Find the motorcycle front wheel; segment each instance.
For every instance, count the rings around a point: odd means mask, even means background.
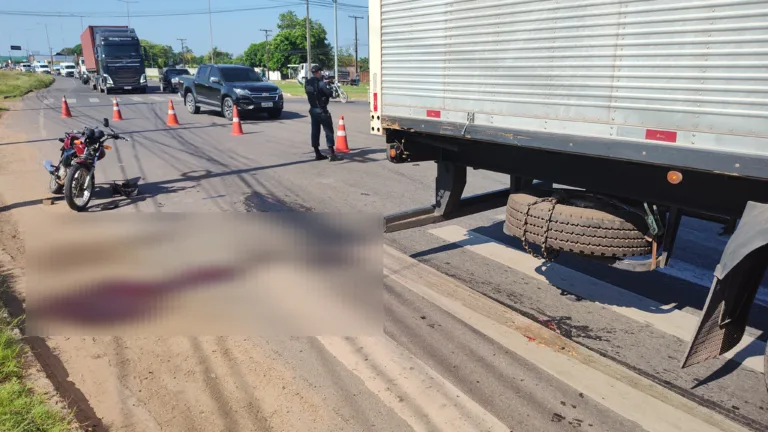
[[[346,103],[348,100],[348,96],[344,90],[340,88],[339,89],[339,94],[340,100],[342,103]]]
[[[76,164],[70,168],[65,181],[64,189],[65,199],[69,207],[73,210],[79,212],[86,210],[87,206],[91,199],[93,191],[95,186],[93,177],[89,178],[89,168]]]

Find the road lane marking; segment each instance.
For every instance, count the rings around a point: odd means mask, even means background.
[[[636,423],[648,431],[746,431],[740,425],[614,363],[512,311],[445,275],[385,245],[384,262],[384,275],[398,282],[533,364],[618,414]]]
[[[151,96],[150,99],[158,101],[163,101],[166,99],[156,96]]]
[[[136,101],[141,101],[143,100],[139,97],[134,96],[130,98],[133,100]]]
[[[68,104],[75,104],[77,103],[77,99],[67,99]]]
[[[93,103],[98,103],[99,101],[99,99],[97,98],[89,98],[89,101]]]
[[[411,426],[416,432],[437,430],[454,431],[488,431],[509,432],[510,428],[505,425],[437,373],[382,333],[380,337],[343,338],[337,337],[317,337],[327,350],[351,371],[361,379],[367,387]]]
[[[600,304],[618,313],[642,323],[648,324],[659,330],[688,342],[698,324],[698,317],[686,312],[674,308],[674,305],[664,305],[587,275],[554,263],[542,267],[542,261],[497,241],[454,225],[430,230],[430,233],[450,243],[459,245],[473,252],[521,272],[529,276],[586,299]],[[742,363],[745,367],[764,373],[764,355],[766,347],[765,343],[746,334],[738,346],[722,356]]]

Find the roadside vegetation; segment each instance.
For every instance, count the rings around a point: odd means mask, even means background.
[[[53,83],[54,79],[51,75],[32,73],[27,73],[12,71],[0,71],[0,100],[20,97],[30,92],[48,87]]]
[[[34,393],[30,387],[24,383],[23,356],[26,348],[14,334],[14,323],[8,320],[7,315],[4,310],[0,310],[0,431],[49,432],[67,432],[72,430],[73,420],[50,405],[43,396]],[[0,273],[0,289],[7,290],[7,276]]]
[[[343,85],[342,87],[349,97],[350,100],[367,100],[369,87],[368,84],[362,84],[358,86]],[[277,85],[282,91],[293,96],[303,97],[305,93],[303,88],[294,80],[289,81],[274,81],[273,83]]]

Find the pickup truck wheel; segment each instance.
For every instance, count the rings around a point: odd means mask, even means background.
[[[585,255],[618,258],[647,255],[651,253],[651,244],[646,238],[647,226],[642,216],[609,203],[587,197],[573,197],[566,200],[560,200],[553,206],[552,202],[536,202],[540,199],[549,197],[549,193],[537,190],[511,194],[507,205],[504,232],[515,237],[522,239],[524,231],[527,241],[542,246],[545,232],[547,245],[553,249]],[[545,229],[551,212],[549,230]],[[524,223],[526,211],[530,207],[526,223]]]
[[[229,121],[233,121],[234,109],[234,105],[233,100],[229,97],[225,97],[222,101],[221,108],[221,112],[224,118],[225,118]]]
[[[200,107],[196,105],[196,103],[194,95],[192,92],[188,92],[185,99],[185,104],[189,113],[192,114],[199,114],[200,110]]]

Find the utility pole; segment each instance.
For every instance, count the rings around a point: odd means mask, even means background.
[[[130,4],[133,3],[138,3],[138,1],[122,0],[116,0],[120,2],[126,3],[127,11],[128,28],[129,26],[130,28]]]
[[[306,76],[305,78],[308,80],[310,76],[310,70],[312,65],[311,58],[311,40],[310,27],[309,0],[306,0],[306,26],[307,48],[307,66],[305,74]]]
[[[184,42],[187,40],[183,38],[177,38],[177,40],[179,40],[181,44],[181,48],[182,60],[183,66],[186,67],[186,55],[185,51]]]
[[[337,83],[339,79],[338,70],[338,52],[339,48],[338,41],[337,8],[338,4],[338,0],[333,0],[334,4],[334,77]]]
[[[84,17],[80,16],[81,27],[81,31],[85,32],[84,31],[84,29],[83,18]]]
[[[266,64],[267,76],[267,80],[269,80],[269,42],[268,38],[269,34],[273,31],[265,29],[260,29],[261,32],[262,30],[265,34],[266,52]]]
[[[50,40],[49,36],[48,27],[46,23],[45,25],[46,31],[46,35],[49,49],[50,57],[50,61],[51,61],[50,65],[51,71],[52,73],[53,63],[53,57],[52,48],[50,44]]]
[[[356,81],[359,77],[358,58],[358,40],[357,21],[358,19],[362,19],[365,17],[359,16],[350,15],[349,17],[354,19],[355,21],[355,77]]]
[[[215,57],[212,32],[212,19],[211,8],[211,4],[210,0],[208,0],[209,18],[210,43],[211,45],[211,64],[215,64]]]

